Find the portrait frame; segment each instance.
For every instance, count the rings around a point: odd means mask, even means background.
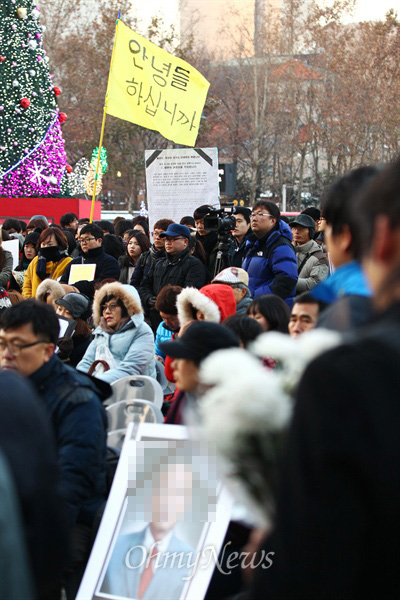
[[[75,600],[136,600],[137,595],[119,595],[115,592],[104,591],[104,582],[111,569],[110,565],[117,545],[123,537],[122,530],[126,518],[129,499],[128,487],[132,485],[132,475],[136,484],[136,474],[128,471],[134,461],[139,447],[138,443],[191,443],[187,426],[143,423],[135,426],[130,424],[127,431],[113,483],[96,538],[77,596]],[[230,520],[233,501],[229,493],[220,483],[216,481],[214,519],[197,525],[197,534],[193,557],[198,561],[182,586],[182,592],[173,600],[200,600],[205,597]],[[164,595],[154,594],[150,597],[154,600],[166,600]]]

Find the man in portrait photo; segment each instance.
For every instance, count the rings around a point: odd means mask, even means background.
[[[157,475],[148,503],[151,508],[151,522],[138,531],[119,535],[113,550],[101,588],[100,592],[137,600],[178,600],[190,575],[190,566],[195,561],[194,548],[177,536],[176,527],[184,518],[186,512],[191,505],[192,487],[192,474],[189,465],[178,462],[164,466]],[[129,498],[124,521],[135,522],[135,498]]]

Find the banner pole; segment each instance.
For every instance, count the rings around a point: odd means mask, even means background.
[[[93,222],[95,203],[97,183],[99,171],[101,151],[102,149],[106,118],[107,101],[108,93],[108,85],[107,90],[105,98],[102,121],[100,137],[97,159],[96,164],[96,169],[95,173],[93,190],[91,207],[90,214],[90,223]],[[118,12],[118,16],[116,22],[116,26],[114,38],[112,54],[110,64],[110,73],[113,60],[119,20],[120,16],[120,12]]]

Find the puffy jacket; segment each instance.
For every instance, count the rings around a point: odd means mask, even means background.
[[[63,363],[55,355],[29,377],[43,402],[50,416],[55,436],[60,476],[60,491],[65,500],[68,512],[68,520],[71,526],[78,522],[91,525],[98,510],[104,503],[106,496],[106,442],[107,420],[105,411],[102,405],[99,390],[89,378]]]
[[[254,234],[250,235],[247,243],[246,256],[241,267],[249,273],[249,286],[251,293],[254,297],[266,294],[275,294],[285,300],[290,307],[292,307],[296,284],[298,278],[297,269],[297,262],[295,252],[291,243],[292,235],[290,228],[284,221],[280,221],[273,229],[262,237],[258,239]]]
[[[96,328],[93,333],[94,339],[90,344],[83,358],[76,367],[79,371],[88,372],[91,365],[98,358],[102,348],[111,354],[117,366],[97,376],[100,380],[110,383],[128,375],[145,375],[156,377],[154,353],[154,337],[150,327],[144,321],[144,317],[138,293],[133,286],[116,283],[111,283],[103,286],[96,291],[93,304],[93,318]],[[119,330],[111,334],[104,330],[101,325],[101,302],[105,296],[112,296],[122,301],[131,319]]]
[[[207,277],[206,268],[200,260],[190,254],[187,248],[175,256],[168,256],[155,262],[151,267],[148,274],[144,279],[139,290],[143,305],[147,311],[154,305],[155,299],[161,289],[168,284],[184,287],[193,287],[200,288],[206,283]]]
[[[202,312],[204,316],[204,320],[213,322],[220,323],[226,318],[236,313],[236,304],[234,294],[232,289],[229,285],[216,283],[204,286],[199,290],[195,288],[186,288],[178,295],[177,300],[178,317],[181,326],[196,318],[194,313],[198,310]]]
[[[36,273],[36,269],[38,261],[38,256],[35,256],[31,261],[25,273],[22,291],[23,298],[34,298],[38,287],[42,281]],[[46,273],[49,277],[49,279],[58,280],[65,272],[68,268],[72,260],[71,257],[66,257],[56,263],[48,261],[46,265]]]
[[[76,264],[96,264],[95,278],[94,281],[80,281],[73,284],[80,292],[86,295],[90,298],[93,298],[95,289],[95,283],[107,279],[114,279],[118,280],[120,273],[120,268],[117,260],[113,257],[105,253],[101,245],[100,247],[90,250],[86,253],[82,252],[81,256],[73,260],[70,265],[66,268],[61,279],[61,283],[68,283],[71,265]]]
[[[296,293],[299,294],[313,288],[327,277],[329,273],[329,268],[326,256],[321,247],[316,241],[311,240],[304,244],[295,247],[299,271],[297,284],[296,285]]]

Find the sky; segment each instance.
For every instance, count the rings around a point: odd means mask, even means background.
[[[400,0],[358,0],[358,5],[355,11],[353,21],[384,19],[386,12],[391,8],[397,10],[398,15],[400,18]],[[144,2],[140,1],[138,4],[141,17],[147,20],[151,16],[161,10],[163,13],[167,13],[170,18],[176,13],[176,9],[178,2],[177,0],[147,0]],[[200,5],[201,1],[202,0],[198,0]]]

